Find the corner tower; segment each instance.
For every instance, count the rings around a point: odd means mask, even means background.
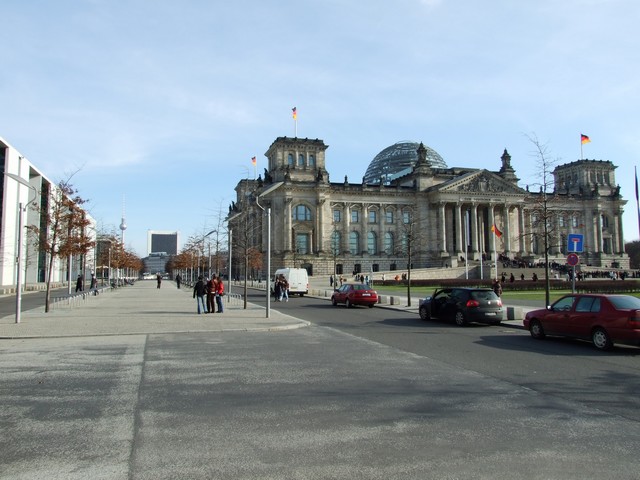
[[[325,166],[325,150],[329,147],[321,140],[304,138],[278,137],[271,145],[265,154],[268,160],[268,171],[265,171],[265,181],[269,178],[273,181],[300,181],[305,182],[328,181],[328,176]]]

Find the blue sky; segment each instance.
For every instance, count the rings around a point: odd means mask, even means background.
[[[238,179],[253,175],[251,156],[258,156],[258,174],[266,167],[264,153],[277,136],[294,136],[291,107],[298,107],[298,137],[321,138],[328,144],[327,167],[332,181],[360,182],[371,159],[384,148],[400,140],[421,141],[437,151],[449,165],[498,170],[503,149],[507,147],[522,186],[536,183],[534,148],[527,136],[534,135],[547,146],[552,158],[564,163],[580,159],[580,133],[588,135],[593,141],[583,147],[584,158],[613,161],[618,167],[615,178],[628,202],[624,216],[625,240],[639,239],[633,173],[640,147],[640,37],[637,33],[640,5],[636,0],[357,0],[184,0],[180,2],[160,0],[8,0],[3,3],[0,49],[3,69],[0,78],[0,134],[55,182],[75,172],[73,183],[104,230],[117,230],[126,198],[127,245],[145,257],[147,229],[180,231],[182,240],[216,229],[219,217],[226,215]]]

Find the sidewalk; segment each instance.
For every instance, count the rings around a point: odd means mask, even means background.
[[[61,307],[44,314],[44,307],[22,312],[21,323],[15,324],[15,314],[0,318],[0,339],[118,335],[239,331],[269,331],[307,327],[310,323],[293,317],[270,309],[270,318],[266,318],[264,307],[249,303],[244,310],[242,301],[233,296],[225,296],[224,313],[197,314],[196,300],[192,298],[192,289],[177,289],[173,282],[164,282],[161,289],[156,289],[156,281],[138,281],[134,285],[121,288],[88,298],[85,303],[72,307]]]

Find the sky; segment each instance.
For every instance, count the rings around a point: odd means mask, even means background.
[[[522,187],[539,182],[533,137],[546,147],[551,159],[564,164],[581,158],[612,161],[617,167],[616,180],[625,199],[624,232],[626,242],[639,239],[634,175],[640,144],[640,36],[637,32],[640,4],[637,0],[232,0],[4,0],[0,33],[0,135],[54,182],[70,178],[103,232],[118,232],[124,210],[126,220],[125,245],[144,258],[148,229],[180,231],[181,243],[220,227],[240,179],[256,176],[250,158],[257,156],[257,174],[265,170],[267,149],[278,136],[295,136],[291,108],[297,107],[297,137],[320,138],[328,145],[326,165],[331,181],[360,183],[369,164],[378,152],[400,140],[420,141],[437,151],[449,166],[499,169],[502,152],[507,148]],[[580,134],[588,135],[592,141],[581,148]]]

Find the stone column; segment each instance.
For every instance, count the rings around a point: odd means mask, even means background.
[[[291,246],[292,238],[292,198],[285,198],[285,209],[284,216],[285,214],[284,223],[284,235],[283,239],[284,251],[292,251],[292,244]]]
[[[447,253],[447,247],[446,240],[447,242],[446,229],[445,208],[446,204],[445,202],[440,202],[439,209],[440,220],[441,236],[441,253]]]
[[[471,236],[472,258],[476,258],[479,251],[478,236],[478,206],[474,202],[471,209]]]
[[[463,249],[464,242],[462,213],[462,206],[460,202],[457,202],[455,206],[456,235],[456,244],[457,256],[458,258],[464,251],[464,247]]]
[[[487,208],[488,208],[488,214],[489,248],[490,257],[493,258],[493,253],[496,248],[496,235],[490,230],[495,223],[494,212],[494,208],[493,204],[489,204]]]
[[[509,257],[511,250],[511,235],[510,224],[509,205],[505,203],[504,208],[504,244],[505,254]]]
[[[527,238],[525,230],[525,223],[524,206],[518,206],[519,236],[519,246],[520,246],[519,250],[521,255],[527,255],[528,250],[527,248],[527,244],[526,240]]]

